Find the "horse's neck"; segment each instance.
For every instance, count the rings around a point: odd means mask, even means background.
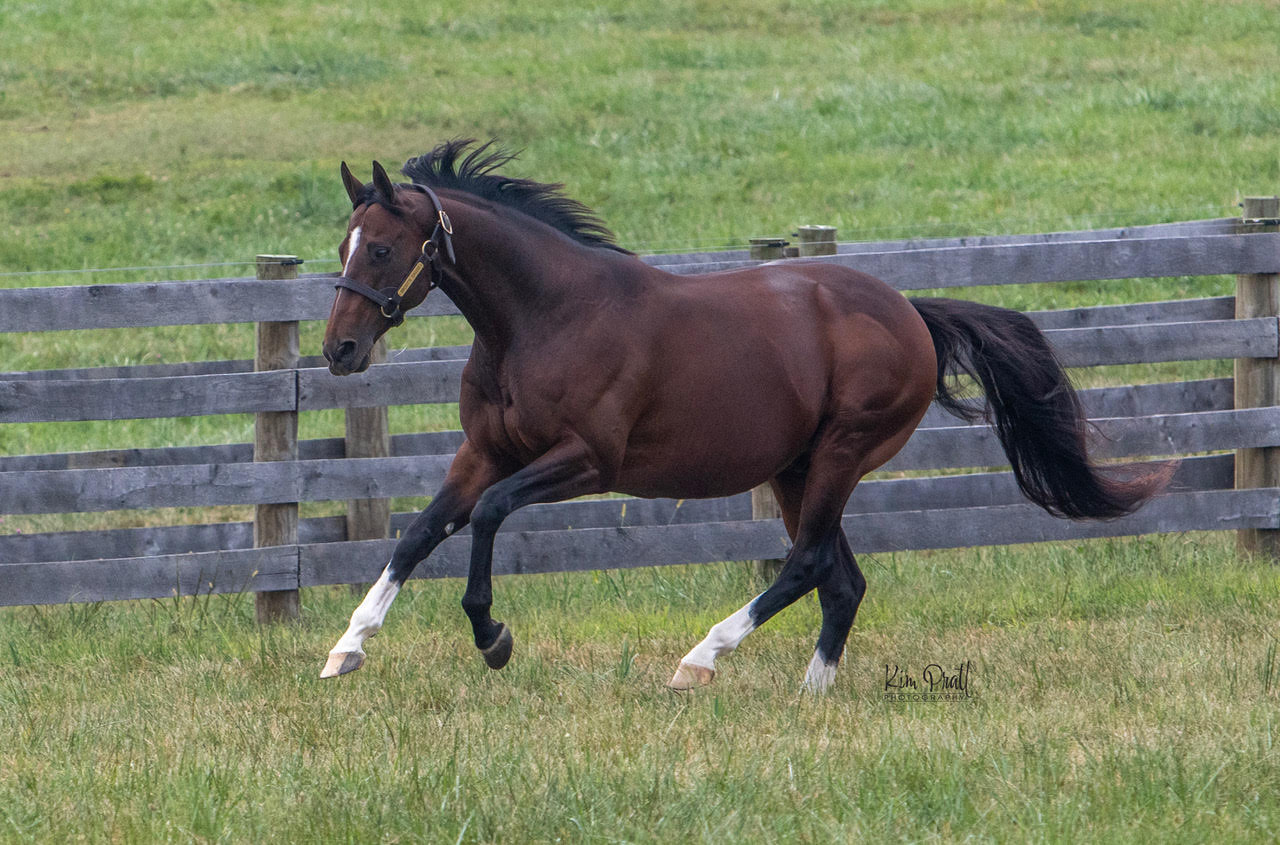
[[[454,220],[454,241],[458,265],[441,282],[440,287],[458,307],[482,343],[492,354],[499,355],[523,334],[548,331],[548,323],[557,320],[557,313],[572,296],[571,286],[577,275],[570,269],[582,261],[584,248],[566,242],[541,225],[517,229],[499,215],[458,206],[458,214],[450,213]]]

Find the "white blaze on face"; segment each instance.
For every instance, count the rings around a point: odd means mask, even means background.
[[[362,232],[362,227],[358,226],[351,232],[349,243],[347,259],[343,269],[343,276],[349,277],[349,268],[353,258],[359,246]]]

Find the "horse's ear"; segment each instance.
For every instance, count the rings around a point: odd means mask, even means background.
[[[343,183],[354,208],[358,207],[360,203],[358,198],[364,186],[354,177],[345,161],[341,163],[340,171]]]
[[[381,164],[375,160],[373,163],[373,183],[388,205],[395,205],[395,191],[394,186],[385,170]]]

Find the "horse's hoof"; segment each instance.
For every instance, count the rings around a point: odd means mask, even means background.
[[[487,648],[481,650],[481,654],[489,668],[497,670],[503,668],[510,659],[513,648],[513,636],[509,627],[503,622],[498,638]]]
[[[326,663],[320,674],[321,679],[339,676],[360,669],[366,656],[361,652],[340,652],[330,654]]]
[[[713,681],[715,674],[715,670],[710,668],[688,663],[682,661],[672,678],[667,684],[668,688],[678,691],[684,691],[707,685]]]

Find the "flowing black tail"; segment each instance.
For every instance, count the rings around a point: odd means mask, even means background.
[[[1073,519],[1117,517],[1134,511],[1166,485],[1175,467],[1172,463],[1155,468],[1101,469],[1089,461],[1086,440],[1088,424],[1078,397],[1043,334],[1028,317],[1016,311],[964,301],[939,298],[917,298],[911,300],[931,332],[938,360],[936,401],[949,412],[971,421],[986,416],[995,428],[1023,494],[1052,514]],[[953,392],[955,373],[968,375],[980,383],[986,395],[986,409],[957,398]]]

